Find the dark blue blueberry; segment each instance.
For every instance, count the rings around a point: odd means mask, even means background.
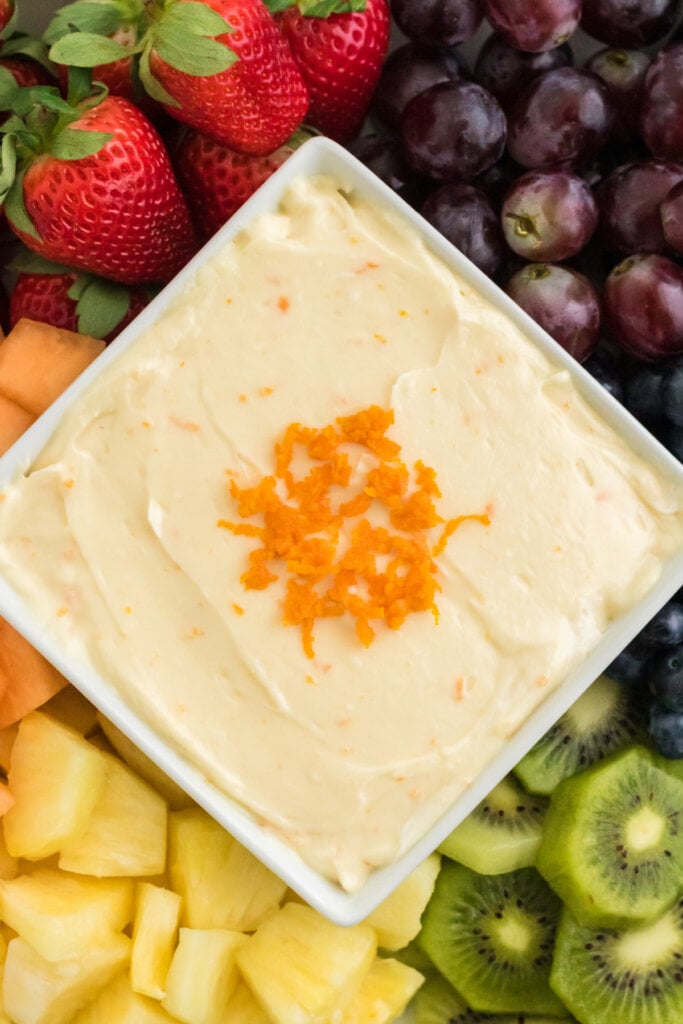
[[[670,710],[658,704],[654,704],[651,709],[650,720],[650,735],[657,751],[665,757],[673,759],[683,758],[683,712]]]
[[[665,382],[669,372],[669,366],[665,364],[654,364],[645,366],[635,372],[627,382],[625,390],[624,403],[632,414],[642,422],[647,425],[655,424],[663,418],[663,395]]]
[[[663,386],[663,416],[671,423],[683,428],[683,359],[679,359],[672,366]]]
[[[646,672],[650,689],[659,703],[672,711],[683,712],[683,643],[674,647],[663,650],[655,655],[647,662]]]
[[[661,429],[656,434],[665,446],[679,461],[683,462],[683,426],[666,421]]]
[[[656,614],[638,635],[637,640],[639,646],[650,648],[657,648],[668,647],[683,644],[683,603],[673,598]]]
[[[634,642],[624,649],[605,670],[606,675],[628,685],[636,685],[643,680],[646,663],[651,652],[640,647]]]
[[[624,401],[624,385],[620,374],[616,367],[607,362],[598,355],[593,354],[583,364],[584,367],[614,398],[623,403]]]

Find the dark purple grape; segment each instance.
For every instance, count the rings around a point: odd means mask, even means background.
[[[683,254],[683,182],[676,184],[660,204],[660,213],[665,240],[669,246],[679,254]]]
[[[492,33],[480,49],[473,71],[474,78],[500,101],[503,107],[507,108],[517,97],[521,89],[529,84],[532,78],[546,70],[572,65],[572,55],[570,47],[565,44],[550,50],[538,53],[525,53],[508,44],[500,35]]]
[[[683,180],[683,165],[660,161],[648,161],[623,165],[610,174],[600,186],[597,194],[600,207],[601,237],[607,247],[614,252],[625,254],[640,252],[667,252],[667,247],[660,211],[660,203],[677,183]]]
[[[625,349],[637,358],[648,360],[663,359],[683,352],[683,269],[666,257],[656,254],[639,254],[626,258],[611,272],[605,284],[604,297],[607,321],[615,337]]]
[[[587,359],[597,344],[601,318],[599,298],[591,283],[582,275],[565,267],[549,264],[529,264],[511,278],[506,289],[511,298],[516,302],[564,348],[580,362]]]
[[[556,164],[574,167],[593,158],[608,137],[613,123],[613,106],[607,89],[596,75],[565,66],[542,73],[525,89],[509,113],[509,129],[508,148],[513,159],[523,166],[531,169],[548,168]]]
[[[394,140],[371,134],[359,136],[348,144],[348,149],[383,181],[409,203],[415,206],[420,204],[428,193],[430,186],[416,175],[403,159],[399,144]]]
[[[601,386],[618,401],[624,403],[624,387],[621,375],[617,367],[613,364],[600,357],[599,352],[593,352],[582,365]]]
[[[628,380],[625,388],[624,403],[631,413],[642,423],[652,429],[661,421],[663,413],[664,389],[670,371],[668,364],[653,364],[640,366]]]
[[[401,139],[404,156],[414,170],[437,181],[459,180],[470,181],[497,161],[504,151],[506,136],[506,119],[498,100],[476,83],[462,81],[437,84],[412,99],[405,108],[401,121]]]
[[[409,39],[426,46],[442,47],[455,46],[471,38],[480,26],[483,16],[480,0],[392,0],[391,7],[392,13],[399,28]]]
[[[673,599],[661,608],[638,635],[638,643],[645,648],[659,651],[655,658],[661,658],[665,653],[670,654],[671,652],[660,652],[662,648],[680,647],[679,654],[683,651],[683,604]],[[683,702],[683,662],[680,667],[681,671],[681,698]],[[663,662],[656,661],[657,670],[654,674],[659,678],[657,674],[662,668]]]
[[[653,155],[662,159],[683,161],[683,42],[662,50],[654,59],[645,77],[640,121],[643,138]]]
[[[678,427],[683,427],[683,360],[679,359],[672,364],[664,382],[662,393],[662,416],[670,423]]]
[[[440,51],[425,48],[413,43],[407,43],[390,53],[384,64],[373,99],[373,110],[381,120],[394,129],[398,129],[403,111],[408,102],[415,96],[436,84],[459,79],[462,65],[460,60],[455,56],[455,51]]]
[[[502,207],[501,221],[507,243],[513,251],[531,261],[540,262],[552,262],[566,260],[579,252],[592,236],[598,221],[598,210],[591,188],[582,178],[565,171],[530,171],[520,177],[509,190]]]
[[[596,0],[585,0],[581,20],[581,26],[589,35],[612,46],[633,47],[640,47],[663,37],[673,25],[679,0]]]
[[[655,702],[651,709],[649,730],[652,741],[658,752],[667,758],[674,759],[683,758],[683,711],[672,711]]]
[[[494,29],[500,33],[511,46],[526,52],[540,52],[552,49],[564,43],[571,37],[578,26],[581,14],[581,0],[483,0],[484,13]]]
[[[638,134],[645,76],[650,64],[650,57],[642,51],[612,48],[606,48],[595,53],[586,64],[586,69],[597,75],[604,83],[610,94],[616,113],[612,136],[617,142],[626,141]]]
[[[497,214],[485,194],[467,183],[452,182],[439,187],[428,197],[421,210],[423,216],[487,275],[493,276],[502,264],[505,248]]]
[[[522,169],[511,159],[507,153],[503,153],[502,157],[494,164],[473,180],[473,185],[485,193],[495,207],[499,209],[508,190],[520,175]]]

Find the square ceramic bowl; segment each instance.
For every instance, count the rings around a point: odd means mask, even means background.
[[[642,602],[611,624],[587,658],[535,711],[442,818],[394,863],[374,871],[359,890],[350,894],[306,864],[293,849],[263,829],[245,809],[222,793],[130,709],[104,677],[73,663],[5,580],[0,580],[0,612],[138,746],[229,831],[320,912],[339,924],[350,925],[366,917],[448,834],[472,810],[586,688],[683,583],[683,549],[667,562],[657,583]],[[637,453],[669,478],[683,485],[683,468],[564,351],[459,252],[351,155],[330,141],[319,137],[300,148],[258,191],[98,359],[80,377],[0,461],[0,488],[30,467],[64,415],[98,376],[151,325],[192,279],[196,270],[259,214],[275,210],[285,190],[298,176],[327,175],[339,179],[372,203],[398,214],[421,235],[429,249],[474,289],[525,332],[537,347],[570,374],[582,395]]]

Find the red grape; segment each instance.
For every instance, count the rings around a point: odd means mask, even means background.
[[[421,209],[423,216],[487,275],[494,276],[501,264],[506,251],[498,218],[490,202],[482,192],[466,183],[452,182],[439,187],[427,198]]]
[[[392,0],[392,13],[398,26],[409,39],[427,46],[432,46],[440,48],[460,44],[473,36],[479,27],[483,16],[479,0]]]
[[[511,298],[516,302],[565,349],[579,361],[585,360],[596,347],[601,323],[600,301],[591,283],[582,275],[565,267],[549,264],[529,264],[512,276],[506,289]]]
[[[395,129],[399,126],[401,115],[408,102],[414,97],[437,83],[456,80],[460,77],[460,65],[454,51],[440,51],[425,48],[413,43],[407,43],[390,53],[384,64],[373,99],[373,110],[386,124]]]
[[[585,0],[581,20],[581,27],[596,39],[614,46],[639,47],[652,42],[664,36],[673,25],[679,0],[606,0]]]
[[[622,261],[611,273],[606,281],[604,295],[607,321],[615,337],[625,349],[637,358],[645,360],[655,360],[683,353],[683,269],[667,257],[656,254],[637,254]]]
[[[679,254],[683,254],[683,181],[682,181],[672,189],[660,204],[660,214],[665,238],[668,245]]]
[[[564,171],[542,172],[531,171],[521,176],[509,191],[503,204],[501,216],[503,229],[507,243],[517,254],[533,261],[553,262],[567,259],[577,254],[588,241],[597,226],[598,216],[597,206],[590,187],[582,178]]]
[[[554,68],[572,65],[572,55],[570,47],[566,44],[541,53],[527,53],[513,47],[500,35],[493,33],[488,38],[479,52],[474,68],[473,76],[480,84],[495,96],[505,108],[515,100],[522,88],[529,84],[530,80],[540,73]]]
[[[622,49],[609,48],[600,50],[592,56],[586,64],[586,69],[597,75],[604,83],[611,96],[617,116],[613,130],[613,137],[618,141],[626,141],[639,132],[639,121],[645,76],[650,64],[650,57],[642,51]]]
[[[653,154],[659,158],[683,161],[683,42],[664,49],[655,57],[645,77],[643,101],[641,113],[641,129],[644,140]]]
[[[618,168],[605,179],[598,190],[598,199],[600,206],[602,239],[610,250],[626,255],[638,252],[665,252],[667,248],[660,211],[660,203],[668,194],[674,185],[683,179],[683,165],[658,161],[647,161],[627,164]]]
[[[520,50],[530,52],[539,52],[552,49],[567,41],[577,28],[581,14],[581,0],[483,0],[484,12],[489,22],[505,39],[510,45]]]

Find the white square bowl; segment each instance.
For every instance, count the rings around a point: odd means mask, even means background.
[[[683,583],[683,549],[666,563],[660,578],[642,602],[609,625],[600,641],[581,665],[535,711],[473,783],[430,830],[394,863],[374,871],[359,891],[350,894],[306,864],[293,849],[260,826],[250,813],[215,787],[126,705],[105,678],[72,662],[5,580],[0,579],[0,612],[90,700],[220,823],[304,898],[332,921],[347,926],[365,918],[450,832],[472,810],[589,685]],[[322,137],[306,143],[278,170],[116,340],[0,460],[0,489],[28,469],[45,445],[65,413],[99,375],[150,326],[193,278],[196,270],[260,214],[275,210],[286,188],[299,176],[330,175],[367,200],[396,212],[418,232],[431,251],[519,327],[546,356],[569,372],[581,394],[636,452],[666,476],[683,486],[683,467],[585,371],[495,285],[383,183],[341,147]]]

